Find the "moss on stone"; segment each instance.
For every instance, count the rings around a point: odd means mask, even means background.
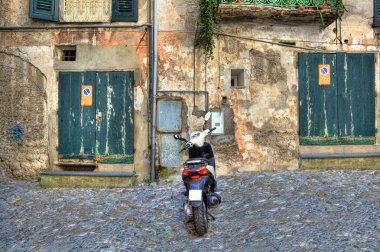
[[[168,179],[170,177],[174,175],[178,175],[180,170],[178,168],[166,167],[160,166],[159,169],[159,179],[162,180]]]
[[[332,169],[353,170],[353,169],[357,170],[380,169],[380,157],[359,157],[357,158],[325,158],[305,159],[301,159],[301,169],[309,170],[312,169]]]
[[[120,188],[127,187],[131,186],[133,181],[133,177],[110,177],[88,176],[64,176],[58,175],[60,176],[50,175],[41,175],[41,187],[46,188]]]

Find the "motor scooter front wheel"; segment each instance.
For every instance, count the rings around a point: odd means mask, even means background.
[[[199,236],[202,236],[207,233],[208,229],[208,228],[207,209],[204,202],[203,201],[201,206],[197,208],[193,207],[193,214],[195,230]]]

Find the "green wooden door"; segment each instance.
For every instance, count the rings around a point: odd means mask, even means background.
[[[338,101],[339,139],[341,144],[374,144],[376,131],[375,126],[375,86],[374,82],[375,78],[374,58],[374,54],[370,53],[338,53],[337,56],[339,90],[338,91]]]
[[[97,82],[96,107],[98,118],[100,114],[102,117],[97,119],[96,128],[96,147],[97,153],[101,158],[101,162],[106,163],[133,163],[134,141],[134,131],[133,122],[134,118],[133,95],[133,72],[97,72]]]
[[[300,119],[300,126],[301,144],[311,141],[319,142],[324,141],[334,141],[338,136],[337,107],[337,83],[335,71],[336,65],[336,54],[305,54],[303,53],[299,55],[299,80],[300,84],[299,89]],[[331,77],[331,81],[330,85],[323,86],[319,84],[318,76],[319,64],[330,64]]]
[[[375,137],[374,68],[374,55],[370,53],[353,54],[341,53],[322,54],[318,53],[299,53],[299,111],[300,143],[304,145],[362,144],[375,144]],[[329,75],[330,85],[321,85],[320,76],[320,65],[329,65],[330,69]]]
[[[133,72],[60,72],[59,77],[59,150],[60,158],[76,158],[95,159],[103,163],[133,163],[134,141],[133,112]],[[92,87],[92,102],[91,106],[82,106],[82,86],[88,86]]]

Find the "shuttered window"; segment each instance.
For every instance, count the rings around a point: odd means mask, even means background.
[[[112,21],[127,21],[134,22],[138,21],[138,1],[136,0],[113,0],[113,2]]]
[[[46,20],[54,21],[58,21],[58,0],[30,0],[29,3],[29,14],[31,18],[41,19]]]
[[[374,18],[373,25],[376,26],[380,26],[380,0],[374,0]]]
[[[59,21],[58,12],[59,4],[59,0],[29,0],[29,14],[31,18],[47,20],[54,21]],[[112,21],[117,21],[138,22],[138,0],[112,0]],[[83,20],[84,23],[87,20]],[[76,22],[81,22],[80,20]]]

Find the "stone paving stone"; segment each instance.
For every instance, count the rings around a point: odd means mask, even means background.
[[[202,237],[196,236],[192,225],[185,223],[185,216],[181,208],[184,198],[181,194],[183,187],[180,181],[133,187],[125,189],[41,189],[37,182],[0,181],[0,251],[204,251],[380,251],[380,171],[310,171],[284,172],[242,173],[235,176],[217,178],[222,189],[223,201],[219,208],[210,210],[217,219],[211,222],[209,233]]]

